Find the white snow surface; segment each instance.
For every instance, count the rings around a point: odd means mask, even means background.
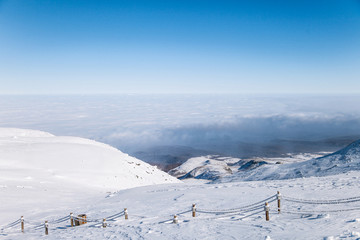
[[[315,176],[323,176],[334,175],[356,170],[360,170],[360,140],[359,140],[352,143],[346,147],[334,153],[321,157],[301,162],[297,162],[289,164],[269,164],[263,165],[250,171],[239,171],[230,176],[224,176],[224,178],[217,180],[223,182],[244,181],[278,179],[284,179],[299,178]]]
[[[351,171],[351,166],[357,166],[358,156],[358,144],[354,143],[347,148],[326,157],[298,163],[294,166],[315,167],[307,173],[316,175],[318,167],[326,173],[324,177],[310,176],[306,178],[234,182],[221,182],[213,184],[186,183],[178,184],[179,181],[160,171],[107,145],[84,139],[69,137],[56,137],[49,134],[24,130],[16,130],[11,134],[12,130],[6,129],[0,139],[0,239],[36,240],[41,239],[255,239],[359,239],[360,194],[358,192],[360,185],[360,171]],[[76,215],[86,213],[89,223],[76,227],[70,227],[70,221],[68,217],[71,211]],[[270,201],[270,221],[265,221],[264,206],[265,201]],[[276,191],[281,191],[281,213],[277,214]],[[19,220],[20,216],[24,216],[25,232],[21,233]],[[49,220],[49,236],[44,235],[44,223]],[[196,204],[196,218],[191,217],[191,204]],[[234,211],[252,203],[255,207],[239,211]],[[129,219],[125,220],[122,212],[124,208],[128,209]],[[178,224],[171,223],[175,213],[178,217]],[[108,224],[106,228],[100,227],[104,217]],[[341,173],[338,169],[347,169],[346,173]],[[273,165],[270,166],[289,166],[293,164]],[[170,183],[166,184],[148,185],[155,183]],[[326,171],[324,166],[333,167]],[[153,174],[145,172],[154,169]],[[122,167],[119,174],[118,167]],[[321,204],[314,200],[321,200]],[[290,200],[295,197],[295,202]]]
[[[260,158],[242,159],[230,157],[226,157],[215,155],[210,155],[191,158],[181,165],[169,171],[170,175],[183,179],[187,179],[192,178],[213,181],[223,181],[222,178],[233,181],[239,180],[241,181],[246,177],[242,177],[254,173],[260,174],[253,170],[260,167],[261,170],[264,164],[274,165],[278,163],[292,163],[301,162],[313,159],[313,158],[323,156],[322,154],[312,154],[308,153],[298,154],[289,154],[285,157],[269,158]]]
[[[176,177],[182,177],[187,178],[191,177],[199,179],[204,179],[208,180],[217,179],[218,177],[227,175],[232,173],[231,169],[228,165],[229,161],[231,163],[241,160],[234,158],[221,158],[221,161],[213,156],[204,156],[200,157],[191,158],[181,165],[169,171],[169,174]]]
[[[169,183],[179,183],[180,181],[155,167],[128,155],[108,145],[86,139],[75,137],[61,137],[38,131],[31,130],[0,128],[0,223],[7,220],[10,216],[29,213],[34,209],[41,209],[45,211],[50,207],[68,207],[71,202],[82,201],[90,193],[104,193],[117,190],[147,185]]]
[[[107,191],[161,183],[180,182],[174,178],[152,166],[126,154],[108,145],[91,140],[75,137],[57,137],[50,134],[32,130],[10,129],[0,129],[0,165],[3,170],[1,177],[5,184],[10,184],[12,179],[12,173],[8,176],[10,171],[24,173],[23,179],[35,181],[39,172],[43,174],[51,175],[51,181],[59,180],[87,186],[103,188]]]
[[[163,184],[122,190],[108,195],[89,195],[84,201],[71,204],[67,209],[36,209],[24,216],[25,220],[25,234],[20,233],[20,225],[16,224],[13,228],[0,230],[0,236],[5,239],[132,239],[272,239],[358,239],[360,207],[359,201],[352,203],[325,205],[315,205],[289,202],[282,199],[282,212],[278,215],[276,201],[270,203],[270,221],[265,221],[262,200],[279,192],[286,196],[312,200],[317,199],[327,200],[348,198],[360,195],[358,191],[360,184],[360,172],[350,172],[345,174],[323,177],[315,177],[284,180],[276,180],[211,184]],[[260,201],[260,209],[249,213],[219,214],[208,214],[199,211],[205,209],[215,210],[236,208]],[[67,216],[70,211],[75,214],[86,213],[91,222],[81,226],[71,228],[69,220],[58,223],[54,220]],[[121,212],[125,206],[128,210],[129,219],[125,220],[123,215],[113,218],[108,216]],[[45,236],[42,224],[45,220],[49,220],[49,235]],[[195,219],[191,215],[191,207],[195,202],[197,210]],[[101,228],[101,221],[106,217],[108,224],[107,228]],[[173,214],[177,214],[179,220],[178,224],[172,224]],[[16,216],[7,218],[7,223],[17,220]],[[326,212],[343,209],[352,211],[340,212]],[[38,223],[40,228],[33,229]]]

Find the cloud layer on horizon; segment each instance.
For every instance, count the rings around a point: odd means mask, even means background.
[[[29,128],[47,131],[59,135],[70,135],[90,138],[108,143],[124,151],[133,152],[160,145],[173,146],[178,145],[210,150],[229,152],[236,151],[238,145],[242,143],[256,144],[268,143],[275,140],[310,141],[346,136],[360,136],[360,110],[357,106],[360,96],[291,96],[269,97],[263,96],[187,95],[133,96],[126,95],[122,96],[0,96],[0,127],[8,127]]]

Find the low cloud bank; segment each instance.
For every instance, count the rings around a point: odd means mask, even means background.
[[[0,96],[0,127],[28,128],[46,131],[58,135],[68,135],[89,138],[108,143],[126,152],[133,153],[160,146],[185,146],[198,149],[234,155],[253,154],[268,152],[276,153],[290,151],[296,151],[303,146],[304,150],[314,150],[311,145],[318,146],[318,150],[325,149],[319,142],[327,142],[337,147],[350,141],[360,137],[360,109],[357,105],[360,101],[360,96],[255,96],[221,95],[135,95],[103,96]],[[334,145],[331,139],[338,143]],[[345,137],[345,140],[336,138]]]
[[[128,131],[114,132],[104,138],[104,140],[120,148],[124,148],[132,152],[136,151],[140,148],[144,149],[162,145],[165,146],[172,146],[177,145],[235,155],[240,155],[247,152],[245,148],[252,148],[260,147],[265,149],[258,151],[266,151],[265,146],[269,147],[274,146],[283,145],[284,151],[292,150],[285,146],[294,143],[307,142],[310,144],[321,142],[339,141],[340,146],[343,142],[335,139],[345,137],[348,142],[360,137],[360,117],[349,115],[340,115],[332,116],[315,114],[307,115],[301,114],[299,115],[278,115],[263,117],[251,117],[239,118],[234,121],[225,123],[203,124],[192,124],[172,128],[156,129],[148,129],[145,131]],[[318,149],[321,150],[321,144]]]

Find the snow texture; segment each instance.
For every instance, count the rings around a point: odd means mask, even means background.
[[[360,213],[360,207],[358,190],[360,186],[360,177],[358,171],[334,176],[302,178],[279,181],[275,180],[213,184],[177,184],[148,186],[118,191],[107,195],[100,195],[88,194],[86,199],[80,202],[74,202],[65,209],[36,209],[24,216],[25,220],[25,234],[20,233],[20,223],[15,223],[14,227],[4,229],[0,231],[2,239],[132,239],[260,239],[357,239],[359,226],[358,217]],[[346,202],[335,204],[321,205],[289,202],[285,197],[292,197],[311,200],[320,199],[325,200],[350,198],[358,195],[355,202]],[[85,212],[90,222],[82,226],[71,228],[67,216],[70,211],[76,215]],[[242,212],[224,213],[220,211],[226,211],[257,202],[260,209],[246,213]],[[272,197],[270,202],[270,221],[265,221],[265,216],[263,208],[264,198]],[[276,201],[274,197],[277,190],[283,194],[282,203],[282,212],[278,215]],[[45,220],[49,220],[49,235],[45,237],[43,224]],[[196,202],[197,214],[194,219],[191,215],[191,205]],[[19,219],[14,216],[4,221],[2,227]],[[130,219],[124,220],[123,210],[126,206]],[[178,224],[172,224],[174,214],[178,215]],[[107,219],[107,228],[101,228],[103,218]],[[205,208],[220,212],[214,213],[206,212]],[[351,211],[333,211],[346,209]]]
[[[299,178],[317,176],[325,176],[338,174],[356,170],[360,170],[360,140],[359,140],[352,143],[346,147],[334,153],[321,157],[301,162],[297,162],[288,164],[268,164],[255,168],[250,171],[239,171],[230,176],[226,176],[218,180],[225,182],[249,180],[273,180]]]
[[[358,166],[359,154],[359,142],[355,142],[346,148],[328,156],[298,163],[278,164],[267,164],[221,178],[231,182],[214,181],[218,184],[202,184],[189,181],[180,185],[178,180],[142,162],[104,144],[85,139],[69,137],[58,137],[36,131],[0,129],[0,158],[0,239],[24,239],[28,240],[49,239],[255,239],[359,239],[360,194],[357,193],[360,186],[360,173],[350,168]],[[79,214],[87,214],[88,223],[77,227],[70,227],[69,212],[73,212],[75,217]],[[183,167],[184,172],[199,165],[217,165],[214,158],[193,160]],[[241,172],[248,172],[266,180],[235,182],[245,178],[235,178]],[[270,221],[265,221],[264,204],[267,200],[270,207]],[[276,191],[281,193],[281,214],[277,213]],[[295,174],[300,167],[307,168],[305,179]],[[226,160],[228,165],[239,168],[235,160],[217,158],[217,161]],[[24,216],[25,232],[20,232],[20,216]],[[44,235],[44,223],[49,220],[49,236]],[[192,204],[196,204],[196,218],[191,216]],[[124,208],[128,209],[129,219],[124,219]],[[107,222],[107,228],[102,228],[103,217]],[[173,223],[174,214],[178,216],[178,224]],[[270,180],[270,176],[284,180]],[[166,184],[148,185],[155,183],[170,183]],[[296,166],[296,171],[290,168]]]
[[[304,154],[289,154],[285,157],[271,158],[262,158],[242,159],[230,157],[222,157],[217,155],[213,155],[191,158],[181,165],[169,171],[169,174],[180,179],[187,179],[192,178],[213,181],[221,181],[222,178],[228,179],[230,177],[232,181],[241,180],[245,180],[237,177],[242,175],[251,174],[258,168],[263,166],[287,163],[301,162],[323,155],[319,154],[310,154],[306,153]]]
[[[0,128],[0,210],[1,214],[0,221],[7,220],[9,216],[26,215],[36,209],[45,211],[49,208],[68,208],[74,202],[83,201],[90,194],[100,193],[148,185],[168,183],[179,183],[180,181],[157,168],[128,155],[108,145],[94,141],[75,137],[60,137],[38,131],[18,129],[10,129]]]
[[[316,154],[302,154],[281,158],[263,158],[247,159],[229,158],[233,161],[225,161],[215,156],[208,156],[192,158],[180,166],[168,172],[172,175],[183,179],[188,178],[205,179],[214,182],[254,181],[259,180],[274,180],[298,178],[317,176],[323,176],[334,175],[356,170],[360,170],[360,140],[352,143],[346,147],[336,152],[320,157]]]

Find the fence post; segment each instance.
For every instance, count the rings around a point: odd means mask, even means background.
[[[74,224],[73,213],[70,213],[70,221],[71,227],[74,227]]]
[[[264,209],[265,211],[266,221],[269,221],[269,212],[270,208],[268,204],[268,202],[266,202],[265,205]]]
[[[105,228],[107,227],[106,219],[104,217],[102,225],[104,229]]]
[[[21,217],[21,230],[23,234],[24,232],[24,219],[22,215]]]
[[[174,215],[173,223],[176,224],[178,223],[178,220],[177,215]]]
[[[128,220],[128,213],[127,208],[124,208],[125,220]]]
[[[45,225],[44,223],[45,229],[45,235],[48,235],[48,221],[45,221]]]
[[[280,214],[281,208],[280,209],[281,205],[280,202],[281,198],[281,194],[278,190],[277,192],[277,196],[278,210],[278,214]]]
[[[196,204],[193,204],[192,207],[192,217],[196,217]]]

